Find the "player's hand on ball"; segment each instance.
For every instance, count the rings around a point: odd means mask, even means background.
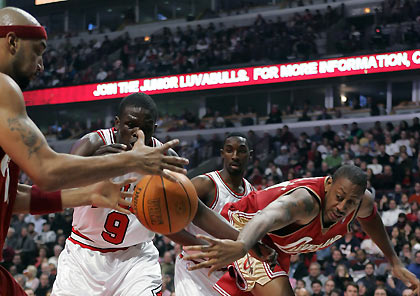
[[[114,182],[110,180],[97,183],[86,187],[89,192],[87,193],[90,197],[90,201],[93,206],[106,208],[110,208],[126,214],[131,214],[131,212],[127,209],[130,205],[132,201],[128,201],[124,198],[131,197],[132,194],[127,192],[122,192],[121,190],[124,186],[136,181],[136,178],[130,178],[120,182]]]
[[[207,241],[210,245],[189,246],[183,247],[188,251],[198,251],[200,252],[185,256],[185,260],[194,260],[201,259],[206,261],[190,266],[188,270],[195,270],[203,268],[210,268],[208,274],[209,276],[215,271],[220,269],[241,258],[247,254],[247,253],[242,242],[225,239],[217,239],[202,235],[197,235],[197,238]]]
[[[146,175],[160,175],[176,183],[176,179],[168,173],[168,170],[184,174],[186,174],[186,170],[181,167],[190,163],[187,159],[181,157],[165,155],[169,149],[174,147],[179,144],[179,139],[172,140],[159,147],[149,147],[144,144],[144,134],[140,129],[137,133],[137,140],[132,149],[129,153],[134,153],[137,161],[136,166],[138,173]]]
[[[119,153],[127,150],[128,149],[127,145],[123,144],[115,143],[116,144],[104,145],[100,146],[94,153],[93,155],[95,156],[108,154],[115,153]]]

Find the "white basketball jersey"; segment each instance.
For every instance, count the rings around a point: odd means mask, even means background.
[[[74,208],[73,221],[72,225],[73,227],[69,240],[84,247],[95,250],[101,250],[106,249],[110,251],[114,249],[124,248],[154,239],[154,233],[145,228],[138,220],[134,214],[129,215],[110,209],[102,208],[98,208],[91,206],[83,206]],[[100,130],[96,131],[103,141],[104,145],[108,145],[116,143],[115,132],[113,128]],[[125,188],[126,191],[133,192],[135,186],[142,176],[136,173],[130,173],[113,179],[119,181],[134,177],[138,180]],[[161,142],[152,137],[153,147],[162,146]]]
[[[214,171],[204,175],[212,180],[215,185],[215,195],[210,207],[214,211],[220,214],[224,206],[228,203],[237,201],[256,189],[243,177],[243,182],[244,192],[240,194],[232,190],[226,183],[221,176],[219,171]],[[212,236],[196,226],[192,223],[187,226],[186,230],[192,234],[196,235],[199,234],[204,234],[210,236]]]

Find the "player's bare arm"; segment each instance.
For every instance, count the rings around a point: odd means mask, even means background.
[[[121,182],[104,181],[87,186],[75,189],[69,189],[61,191],[61,201],[62,209],[67,208],[89,205],[93,205],[99,207],[111,208],[124,213],[129,214],[131,213],[123,207],[129,206],[130,202],[125,200],[125,197],[131,196],[131,194],[126,192],[121,192],[121,188],[130,183],[133,182],[133,179],[129,179]],[[31,186],[20,184],[19,183],[17,195],[13,210],[13,213],[30,213],[31,205],[30,207],[31,199]]]
[[[173,156],[164,156],[165,152],[177,144],[177,140],[171,141],[158,148],[146,147],[142,141],[137,141],[131,152],[121,153],[116,156],[107,155],[99,157],[85,158],[56,153],[50,148],[41,132],[27,115],[24,104],[23,96],[17,84],[7,75],[0,74],[0,87],[3,91],[0,95],[0,127],[2,134],[0,145],[5,152],[27,173],[30,178],[44,190],[52,191],[61,188],[69,188],[96,182],[100,180],[134,171],[144,174],[157,174],[173,179],[165,170],[171,170],[185,174],[185,170],[177,166],[189,163],[186,159]],[[143,133],[138,131],[138,138],[144,139]]]
[[[292,223],[304,224],[308,223],[315,218],[319,211],[319,204],[310,194],[306,189],[298,189],[297,190],[274,201],[252,218],[241,231],[236,241],[230,240],[211,239],[205,236],[198,236],[209,242],[210,246],[197,246],[187,247],[188,250],[201,251],[200,253],[194,254],[186,257],[187,260],[201,259],[208,260],[191,267],[191,270],[210,267],[209,274],[218,269],[242,257],[268,233],[282,228]]]
[[[363,197],[361,206],[357,218],[363,229],[372,239],[382,251],[391,264],[393,274],[409,286],[414,290],[415,295],[420,295],[420,282],[416,277],[416,276],[406,269],[403,264],[399,259],[389,239],[381,218],[377,212],[375,211],[373,198],[370,192],[367,191]]]
[[[96,156],[114,153],[119,153],[127,150],[127,145],[117,143],[109,145],[104,145],[102,140],[99,135],[95,132],[91,132],[80,139],[74,144],[69,154],[84,156]]]
[[[205,231],[215,237],[236,240],[239,233],[239,231],[229,224],[223,217],[212,211],[209,207],[214,197],[215,191],[215,187],[210,178],[203,175],[199,175],[191,180],[196,190],[199,199],[197,212],[192,222],[197,226]],[[199,239],[185,230],[183,230],[175,234],[169,235],[167,236],[175,242],[185,246],[194,245],[207,245],[207,241]]]

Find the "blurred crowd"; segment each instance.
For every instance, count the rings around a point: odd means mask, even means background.
[[[344,4],[335,8],[328,6],[325,11],[307,9],[302,13],[295,13],[287,19],[266,20],[260,14],[251,26],[233,27],[225,27],[224,22],[211,23],[206,27],[198,25],[194,28],[188,25],[184,30],[179,27],[173,30],[166,28],[152,36],[130,37],[127,32],[112,41],[106,35],[104,41],[94,40],[87,41],[82,40],[76,45],[72,45],[68,39],[57,48],[49,47],[44,55],[45,72],[31,82],[30,88],[41,88],[138,78],[201,71],[207,71],[212,67],[249,63],[260,63],[264,61],[280,62],[295,60],[305,60],[318,57],[318,48],[317,42],[321,39],[326,39],[329,44],[321,51],[331,53],[354,53],[363,50],[382,50],[388,47],[394,47],[399,44],[404,48],[415,47],[420,40],[418,25],[420,10],[420,2],[412,0],[404,1],[387,0],[382,3],[382,7],[373,11],[374,19],[373,23],[353,23],[346,15],[346,8]]]
[[[254,155],[247,169],[246,177],[260,190],[280,182],[302,177],[325,176],[333,173],[335,169],[344,164],[354,164],[361,167],[368,174],[368,188],[373,195],[395,250],[409,270],[420,278],[420,155],[420,123],[418,118],[414,118],[412,125],[402,120],[398,125],[376,122],[373,128],[362,130],[355,121],[351,126],[343,125],[339,131],[332,130],[330,126],[315,127],[312,134],[294,134],[286,125],[274,135],[265,134],[261,137],[249,130],[248,135]],[[290,276],[292,285],[297,289],[297,295],[341,295],[347,289],[357,289],[360,296],[379,295],[409,295],[404,284],[389,273],[390,267],[373,241],[362,232],[358,223],[353,223],[353,231],[335,243],[333,247],[308,255],[292,256]],[[43,216],[35,215],[14,215],[3,252],[4,260],[1,264],[6,267],[25,288],[30,289],[38,296],[47,295],[55,278],[57,267],[57,259],[71,231],[72,210],[67,209],[62,213],[52,214]],[[175,259],[182,247],[157,234],[154,241],[159,251],[164,283],[164,295],[173,295],[173,279]],[[223,140],[216,138],[206,141],[199,136],[194,142],[183,144],[178,152],[184,156],[192,157],[186,151],[201,152],[211,150],[210,156],[218,156]],[[375,294],[375,289],[382,289],[387,294]],[[24,174],[20,182],[31,183]]]
[[[344,8],[340,10],[334,9],[329,6],[325,12],[307,10],[302,14],[297,13],[287,20],[283,20],[279,17],[276,21],[266,20],[260,15],[255,19],[253,26],[235,27],[226,28],[222,21],[217,24],[211,23],[206,27],[198,25],[194,28],[188,25],[184,30],[179,27],[174,30],[165,27],[162,32],[153,35],[131,38],[127,32],[114,40],[110,40],[106,35],[104,41],[92,40],[86,43],[83,39],[78,45],[73,45],[68,41],[63,43],[57,48],[49,48],[44,55],[45,72],[31,82],[30,88],[40,88],[108,81],[200,71],[207,71],[211,67],[268,60],[283,61],[292,56],[302,59],[306,59],[317,54],[317,48],[315,42],[319,35],[336,22],[343,18]]]

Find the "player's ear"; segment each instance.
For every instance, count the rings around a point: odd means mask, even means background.
[[[114,123],[115,121],[114,126],[114,127],[117,131],[118,130],[120,122],[120,120],[118,116],[115,116]]]
[[[326,191],[328,191],[330,188],[333,182],[333,181],[332,177],[328,177],[325,183],[325,187],[324,185]]]
[[[19,43],[19,39],[14,32],[10,32],[6,35],[7,45],[8,43],[8,48],[11,54],[16,54]]]

